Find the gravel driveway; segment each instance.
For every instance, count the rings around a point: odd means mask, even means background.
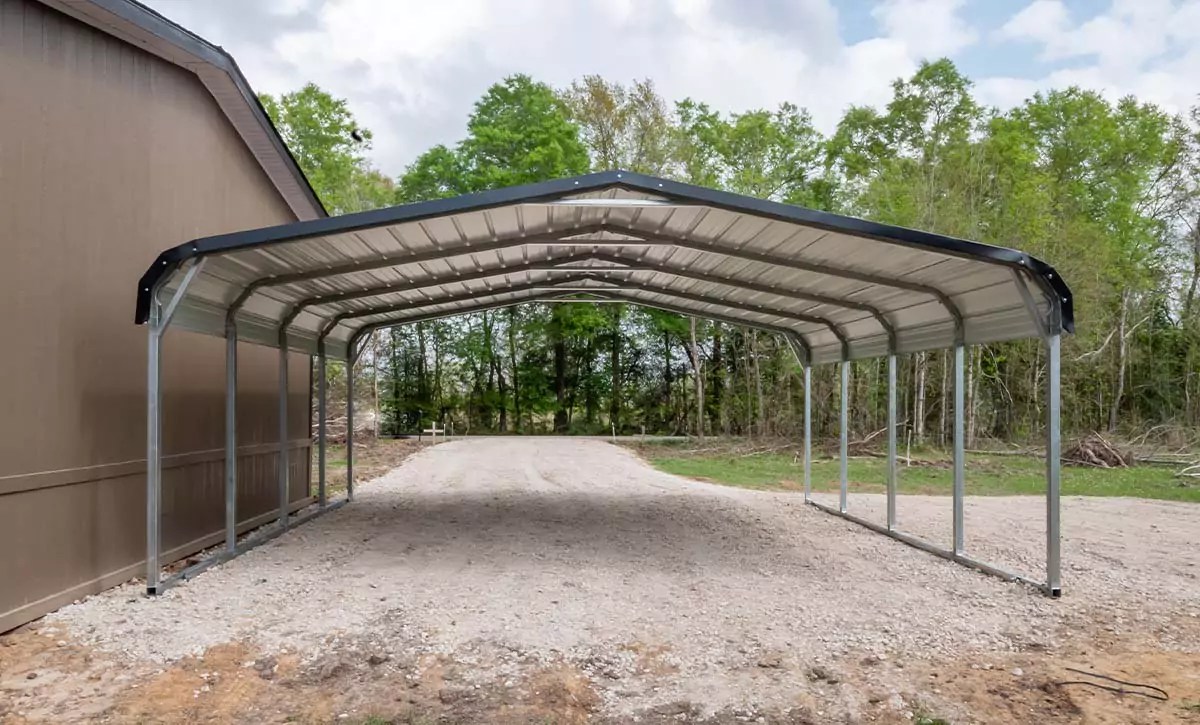
[[[595,440],[535,438],[459,440],[426,448],[390,474],[361,486],[360,499],[153,600],[130,584],[61,610],[50,620],[99,648],[138,661],[168,662],[225,642],[244,641],[265,652],[290,651],[314,662],[340,648],[392,658],[433,654],[467,664],[478,681],[509,676],[525,662],[568,662],[593,679],[606,712],[619,713],[676,701],[695,702],[708,711],[746,703],[795,704],[820,683],[812,668],[854,657],[889,663],[988,652],[1053,648],[1075,631],[1135,627],[1158,633],[1158,646],[1198,648],[1196,618],[1200,613],[1200,506],[1122,499],[1065,499],[1064,599],[1052,602],[1027,588],[975,573],[805,506],[798,494],[757,492],[695,482],[655,471],[623,448]],[[1041,499],[976,497],[967,503],[972,554],[1035,573],[1042,564]],[[940,541],[948,535],[945,498],[903,497],[900,509],[905,530]],[[881,517],[879,496],[855,496],[851,510]]]

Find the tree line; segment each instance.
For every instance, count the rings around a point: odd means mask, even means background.
[[[670,104],[648,80],[624,84],[589,75],[559,90],[521,74],[502,79],[477,100],[460,142],[428,149],[395,180],[375,169],[368,158],[372,134],[358,124],[346,102],[311,84],[281,97],[262,96],[263,103],[330,213],[343,213],[615,168],[622,168],[748,195],[1021,249],[1054,264],[1074,290],[1077,331],[1063,342],[1063,423],[1065,431],[1155,431],[1166,438],[1186,436],[1200,421],[1200,106],[1180,115],[1130,97],[1112,103],[1096,92],[1074,87],[1039,93],[1009,111],[985,107],[973,97],[971,82],[947,59],[924,63],[911,78],[897,80],[885,107],[849,107],[832,133],[822,134],[799,104],[724,114],[690,97]],[[377,332],[368,343],[355,382],[380,434],[411,432],[434,421],[468,432],[633,432],[794,436],[800,430],[803,390],[799,367],[785,343],[768,333],[622,304],[527,304]],[[1044,414],[1045,355],[1037,340],[975,346],[967,354],[967,437],[1023,441],[1038,435]],[[900,357],[900,421],[913,441],[939,444],[947,440],[952,412],[951,352],[935,351]],[[879,360],[853,363],[850,422],[860,438],[884,427],[887,371]],[[839,402],[835,366],[812,371],[815,435],[834,435]]]

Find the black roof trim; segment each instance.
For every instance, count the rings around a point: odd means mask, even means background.
[[[579,193],[615,187],[658,195],[677,201],[704,205],[912,247],[1024,269],[1032,275],[1047,293],[1055,295],[1061,306],[1063,330],[1074,332],[1072,292],[1053,267],[1025,253],[1006,248],[736,194],[621,170],[614,170],[362,212],[202,238],[164,251],[139,281],[135,321],[141,325],[148,317],[150,292],[165,274],[189,259],[210,254],[235,251],[274,244],[492,208],[516,203],[545,201]]]
[[[284,159],[307,197],[320,216],[327,217],[328,211],[318,197],[294,156],[290,151],[233,57],[225,50],[171,20],[155,10],[135,0],[89,0],[92,4],[172,44],[202,61],[226,73],[231,79],[258,120],[269,133],[272,143],[280,157]]]

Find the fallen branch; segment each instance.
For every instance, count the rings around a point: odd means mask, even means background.
[[[1062,458],[1064,462],[1076,465],[1085,465],[1100,468],[1126,468],[1133,462],[1133,455],[1127,452],[1118,450],[1115,446],[1096,431],[1076,442],[1063,451]]]
[[[1200,463],[1195,463],[1174,474],[1177,477],[1200,478]]]
[[[1021,450],[996,450],[974,449],[967,449],[965,453],[974,455],[995,456],[1037,457],[1044,458],[1045,454],[1043,449],[1033,448]]]

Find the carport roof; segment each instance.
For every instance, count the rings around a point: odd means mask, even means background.
[[[906,352],[1040,336],[1052,327],[1073,328],[1071,292],[1052,267],[1019,251],[699,187],[625,171],[607,172],[199,239],[163,252],[142,277],[137,293],[136,322],[146,322],[154,293],[164,300],[191,274],[171,323],[192,331],[225,336],[227,320],[235,321],[238,339],[279,347],[282,324],[288,348],[312,354],[323,339],[328,356],[345,359],[352,339],[372,329],[537,300],[557,300],[575,295],[628,302],[794,334],[812,363],[880,356],[890,349]]]

